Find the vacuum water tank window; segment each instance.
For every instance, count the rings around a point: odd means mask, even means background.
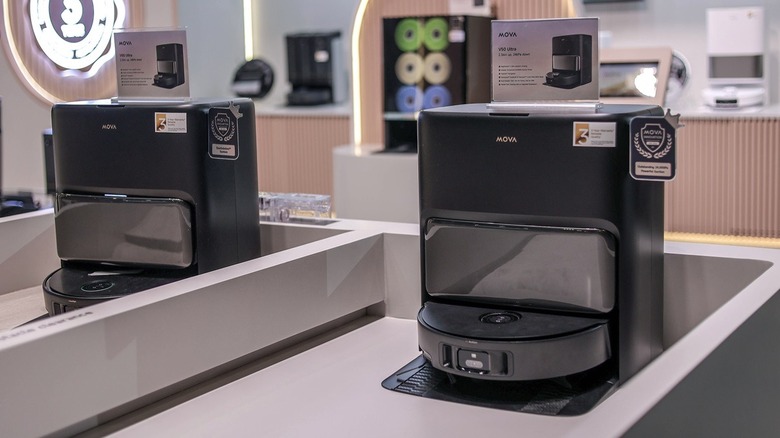
[[[553,58],[553,69],[558,70],[580,70],[580,57],[573,55],[554,55]]]
[[[55,223],[58,253],[63,260],[84,261],[97,261],[116,265],[153,266],[176,268],[186,268],[194,262],[193,217],[189,204],[177,199],[71,195],[58,195],[58,206]]]
[[[430,220],[426,226],[424,255],[426,291],[433,296],[529,305],[547,308],[609,312],[615,304],[616,247],[613,235],[601,230],[546,227],[531,227],[438,220]],[[496,317],[493,324],[505,319]]]
[[[157,61],[157,65],[158,73],[165,74],[172,74],[176,72],[176,63],[173,61]]]
[[[763,77],[763,57],[759,55],[754,56],[710,56],[709,61],[709,74],[710,78],[721,79],[753,78],[759,79]]]

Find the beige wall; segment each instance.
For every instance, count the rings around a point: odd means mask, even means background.
[[[20,189],[43,191],[45,187],[44,165],[42,143],[42,131],[51,126],[50,115],[50,105],[32,94],[17,76],[7,56],[7,41],[3,41],[3,53],[0,57],[0,97],[2,101],[2,165],[0,171],[0,187],[7,190]],[[129,0],[143,3],[144,23],[146,27],[168,27],[177,25],[176,14],[176,0]],[[6,39],[4,29],[0,34],[0,38]]]

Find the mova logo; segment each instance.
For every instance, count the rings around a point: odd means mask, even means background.
[[[111,43],[114,27],[122,27],[125,20],[125,2],[121,0],[62,0],[58,1],[46,0],[29,0],[30,25],[36,42],[45,55],[58,66],[64,69],[80,70],[94,67],[95,71],[115,55]]]
[[[106,130],[117,130],[117,126],[114,124],[103,124],[101,128],[101,129]]]
[[[496,142],[501,143],[516,143],[518,142],[516,137],[512,136],[497,136],[496,138]]]
[[[118,45],[128,46],[132,45],[132,42],[130,41],[123,40],[118,42]]]
[[[500,32],[498,35],[498,37],[517,37],[517,36],[516,32]]]

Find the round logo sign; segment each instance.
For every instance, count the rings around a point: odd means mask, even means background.
[[[124,2],[117,0],[30,0],[30,17],[34,35],[41,49],[49,59],[62,68],[78,70],[87,68],[93,65],[98,67],[113,56],[113,50],[110,46],[114,25],[124,20]]]

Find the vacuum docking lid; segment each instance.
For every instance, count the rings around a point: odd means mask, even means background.
[[[55,218],[55,227],[58,255],[63,260],[97,262],[115,265],[154,267],[185,268],[194,263],[194,250],[192,213],[189,204],[179,199],[165,198],[145,198],[110,196],[95,196],[60,194],[57,199],[58,206]]]
[[[497,303],[524,304],[550,308],[607,313],[615,306],[616,258],[616,247],[613,235],[603,230],[548,227],[538,227],[432,219],[426,223],[424,249],[425,287],[429,295]]]

